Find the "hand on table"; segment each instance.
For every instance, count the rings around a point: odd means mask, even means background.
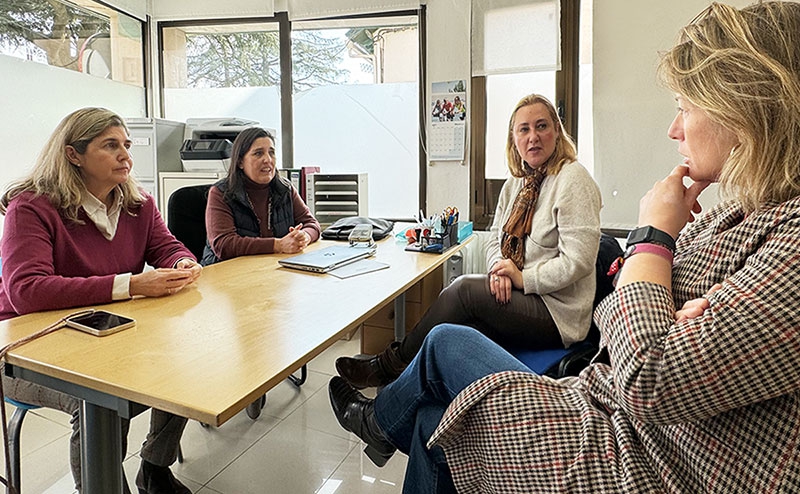
[[[187,259],[179,261],[176,268],[159,268],[131,276],[129,290],[130,296],[135,296],[140,295],[150,297],[159,297],[173,294],[179,291],[196,280],[202,271],[202,267],[194,261]]]
[[[291,227],[289,233],[283,237],[275,240],[276,252],[281,253],[296,253],[305,249],[309,244],[311,239],[309,234],[302,229],[303,224],[298,224],[297,226]]]
[[[200,277],[203,268],[200,264],[193,260],[188,258],[184,258],[179,260],[176,264],[175,269],[186,269],[192,272],[193,277],[192,280],[193,281]]]

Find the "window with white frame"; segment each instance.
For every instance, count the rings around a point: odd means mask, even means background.
[[[472,217],[477,229],[487,228],[491,223],[502,183],[509,175],[505,158],[506,132],[511,111],[523,96],[533,93],[544,95],[556,105],[566,129],[577,140],[579,158],[587,169],[592,170],[591,81],[591,30],[592,0],[472,0],[472,62],[473,117],[471,163],[471,187],[474,199]]]
[[[262,126],[276,131],[281,168],[319,167],[321,173],[368,173],[368,214],[375,217],[410,218],[419,207],[419,101],[418,72],[419,37],[417,15],[388,15],[291,22],[291,51],[281,43],[281,21],[277,18],[230,22],[161,22],[163,97],[164,118],[172,119],[236,117],[256,121]],[[291,56],[291,92],[281,88],[281,56]],[[281,104],[284,97],[291,97],[291,105]],[[285,121],[292,122],[291,129],[284,129]],[[408,194],[397,194],[396,190],[408,190]],[[291,111],[289,120],[282,112]],[[280,142],[291,135],[291,142]]]
[[[419,37],[416,16],[403,16],[333,21],[308,21],[292,23],[293,81],[295,85],[293,108],[294,122],[294,166],[318,166],[323,173],[343,173],[366,172],[368,176],[368,212],[371,217],[411,218],[419,208],[419,103],[418,70]],[[339,56],[314,65],[298,63],[308,57],[307,51],[319,43],[339,49]],[[318,75],[321,68],[328,69],[327,81]]]

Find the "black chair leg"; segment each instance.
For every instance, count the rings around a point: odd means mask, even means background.
[[[301,375],[299,378],[293,375],[289,375],[288,378],[296,387],[300,387],[303,383],[304,384],[307,378],[307,366],[303,365],[301,368]]]
[[[178,446],[177,456],[177,460],[179,464],[183,463],[184,461],[184,459],[181,446],[180,447],[180,443]]]
[[[266,403],[266,393],[246,407],[246,412],[248,417],[254,420],[259,417]],[[292,384],[299,388],[303,384],[304,384],[307,378],[307,366],[303,365],[301,368],[301,374],[299,378],[294,375],[289,375],[288,378]]]
[[[10,485],[14,487],[17,493],[21,492],[20,488],[21,484],[21,465],[20,439],[23,420],[28,410],[23,408],[16,408],[8,424],[10,465],[11,471],[6,473]]]
[[[260,415],[262,410],[266,403],[266,393],[246,407],[246,412],[249,418],[256,420]]]

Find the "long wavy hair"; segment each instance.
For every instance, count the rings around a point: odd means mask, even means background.
[[[772,1],[751,5],[741,10],[714,2],[681,31],[678,43],[661,57],[658,74],[666,86],[706,112],[713,121],[736,134],[740,142],[731,152],[720,174],[720,187],[723,197],[740,201],[746,211],[754,211],[764,204],[784,202],[800,194],[800,3]]]
[[[522,98],[515,107],[509,120],[506,150],[507,165],[512,176],[521,177],[525,175],[525,165],[514,143],[513,130],[514,121],[516,114],[521,108],[540,103],[545,106],[554,126],[557,130],[556,146],[553,154],[546,163],[547,175],[554,175],[559,173],[565,162],[577,160],[576,147],[572,139],[565,131],[561,121],[553,104],[544,96],[537,94],[531,94]]]
[[[52,205],[60,210],[63,217],[77,223],[83,223],[78,216],[83,195],[88,193],[79,168],[69,162],[66,152],[66,147],[71,146],[80,154],[84,154],[90,142],[111,127],[122,127],[128,135],[128,129],[121,117],[106,108],[90,108],[78,109],[65,117],[57,126],[40,153],[29,176],[11,184],[0,200],[0,214],[5,214],[10,201],[20,194],[29,191],[48,198]],[[146,199],[140,191],[138,181],[130,174],[126,182],[117,186],[123,197],[122,209],[133,216]]]

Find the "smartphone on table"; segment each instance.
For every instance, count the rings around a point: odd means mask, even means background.
[[[67,326],[76,329],[98,336],[103,336],[115,333],[134,326],[136,321],[131,318],[101,310],[96,310],[87,314],[71,317],[66,320]]]
[[[352,246],[372,246],[374,242],[373,241],[372,231],[373,229],[371,224],[357,224],[351,231],[348,237],[349,243]]]

